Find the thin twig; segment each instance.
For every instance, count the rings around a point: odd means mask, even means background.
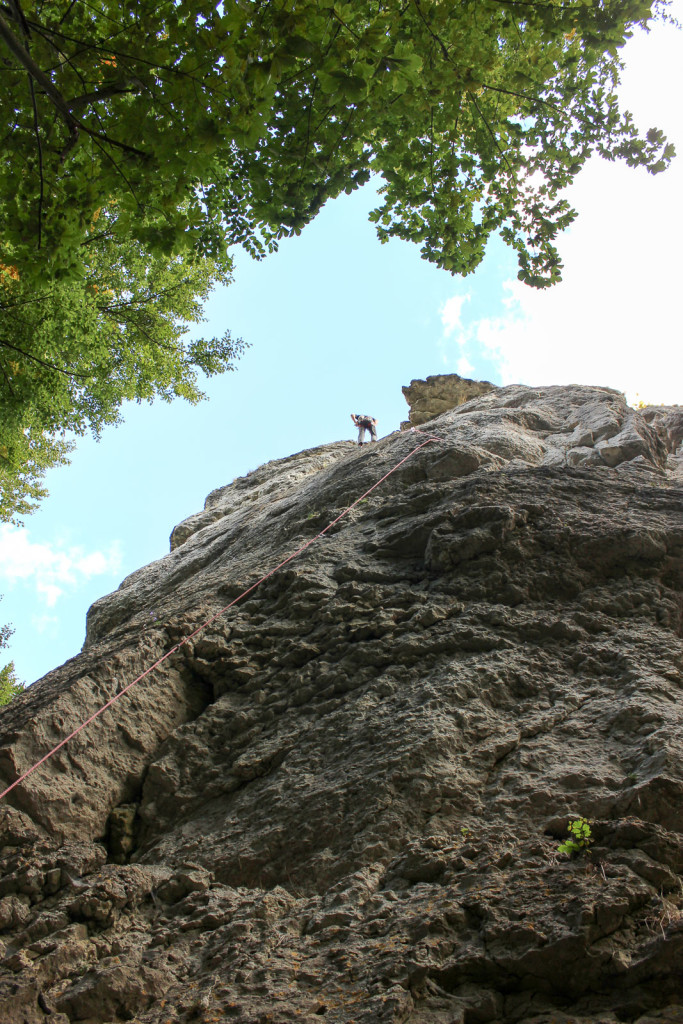
[[[131,88],[124,88],[120,86],[112,86],[99,90],[74,97],[66,101],[70,110],[115,97],[116,96],[130,94],[138,94],[145,87],[138,81],[137,85]]]
[[[37,363],[48,369],[53,370],[73,379],[79,379],[83,380],[87,379],[86,375],[76,373],[71,371],[67,371],[49,362],[47,362],[13,345],[5,340],[0,339],[0,346],[11,349],[32,361]]]
[[[37,106],[33,79],[31,75],[27,74],[34,116],[34,127],[36,138],[38,156],[39,176],[40,184],[38,202],[38,232],[37,247],[40,251],[42,240],[42,221],[44,193],[43,156],[40,135]]]
[[[474,105],[483,121],[485,126],[494,142],[502,158],[507,166],[509,171],[512,172],[512,168],[504,152],[501,147],[495,134],[489,124],[475,97],[472,93],[468,93],[468,98]]]
[[[58,23],[60,26],[64,22],[71,12],[71,11],[78,1],[79,0],[72,0],[72,1],[64,14],[60,19]]]
[[[60,92],[55,87],[51,80],[36,63],[14,33],[4,17],[0,13],[0,37],[10,51],[41,87],[68,124],[74,123],[74,119]]]

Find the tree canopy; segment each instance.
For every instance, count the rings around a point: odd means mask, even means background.
[[[149,254],[138,242],[119,238],[105,225],[96,244],[88,246],[83,257],[83,280],[48,281],[41,287],[23,288],[21,279],[0,286],[0,373],[4,374],[5,391],[0,390],[4,427],[28,423],[37,428],[53,432],[67,429],[79,435],[89,428],[97,435],[104,424],[117,421],[119,407],[124,400],[183,397],[196,402],[202,395],[197,383],[197,370],[208,376],[227,369],[243,347],[242,341],[233,342],[228,331],[222,337],[182,343],[189,325],[202,321],[202,304],[214,284],[229,282],[230,272],[209,259]]]
[[[103,212],[97,219],[99,237],[84,248],[80,278],[47,280],[41,286],[0,268],[0,521],[13,521],[30,512],[45,494],[41,481],[46,469],[67,462],[74,436],[90,431],[98,437],[104,425],[119,422],[122,402],[182,397],[194,403],[203,397],[197,375],[211,376],[230,369],[244,347],[242,340],[233,341],[228,330],[220,337],[183,340],[191,324],[202,322],[202,304],[214,284],[230,281],[229,261],[219,262],[191,255],[171,257],[147,252],[139,242],[115,235],[113,219]]]
[[[674,153],[656,128],[640,137],[629,114],[618,109],[619,49],[637,24],[646,25],[654,15],[650,0],[223,0],[96,0],[7,0],[0,10],[0,101],[6,120],[0,175],[2,262],[25,279],[73,280],[83,276],[98,233],[93,220],[99,210],[108,211],[112,233],[158,255],[194,254],[221,261],[228,246],[241,242],[257,257],[311,220],[328,198],[357,187],[377,172],[384,178],[382,203],[373,215],[381,240],[397,237],[418,242],[425,257],[452,272],[469,273],[480,263],[489,234],[499,231],[518,254],[521,279],[539,287],[559,280],[561,265],[553,241],[574,215],[560,194],[592,153],[660,171]]]

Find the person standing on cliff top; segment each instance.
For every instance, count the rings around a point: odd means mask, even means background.
[[[369,431],[371,436],[371,441],[377,441],[377,435],[376,429],[377,425],[377,420],[369,416],[360,414],[351,414],[352,422],[359,428],[358,445],[363,446],[365,431]]]

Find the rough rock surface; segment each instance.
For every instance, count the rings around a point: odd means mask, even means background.
[[[488,393],[494,389],[494,385],[487,381],[478,381],[461,377],[455,374],[442,374],[427,377],[426,380],[414,379],[409,385],[402,388],[404,396],[410,407],[409,420],[401,424],[401,430],[422,425],[449,410],[453,409],[475,397]]]
[[[605,388],[512,386],[477,397],[429,422],[429,434],[443,439],[420,450],[325,536],[181,648],[0,803],[0,1021],[10,1024],[174,1024],[178,1022],[389,1024],[683,1024],[683,716],[681,663],[683,627],[682,412],[680,408],[631,410],[618,393]],[[171,554],[134,574],[91,609],[84,652],[40,681],[0,714],[0,776],[7,784],[136,675],[322,528],[423,440],[413,433],[397,433],[362,449],[344,441],[274,462],[210,495],[206,510],[175,529]],[[557,851],[571,820],[589,818],[593,843],[573,858]]]

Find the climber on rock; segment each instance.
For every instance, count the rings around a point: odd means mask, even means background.
[[[363,446],[365,431],[369,431],[371,436],[371,441],[377,441],[377,435],[376,429],[377,425],[377,420],[369,416],[360,414],[351,414],[352,422],[359,428],[358,445]]]

